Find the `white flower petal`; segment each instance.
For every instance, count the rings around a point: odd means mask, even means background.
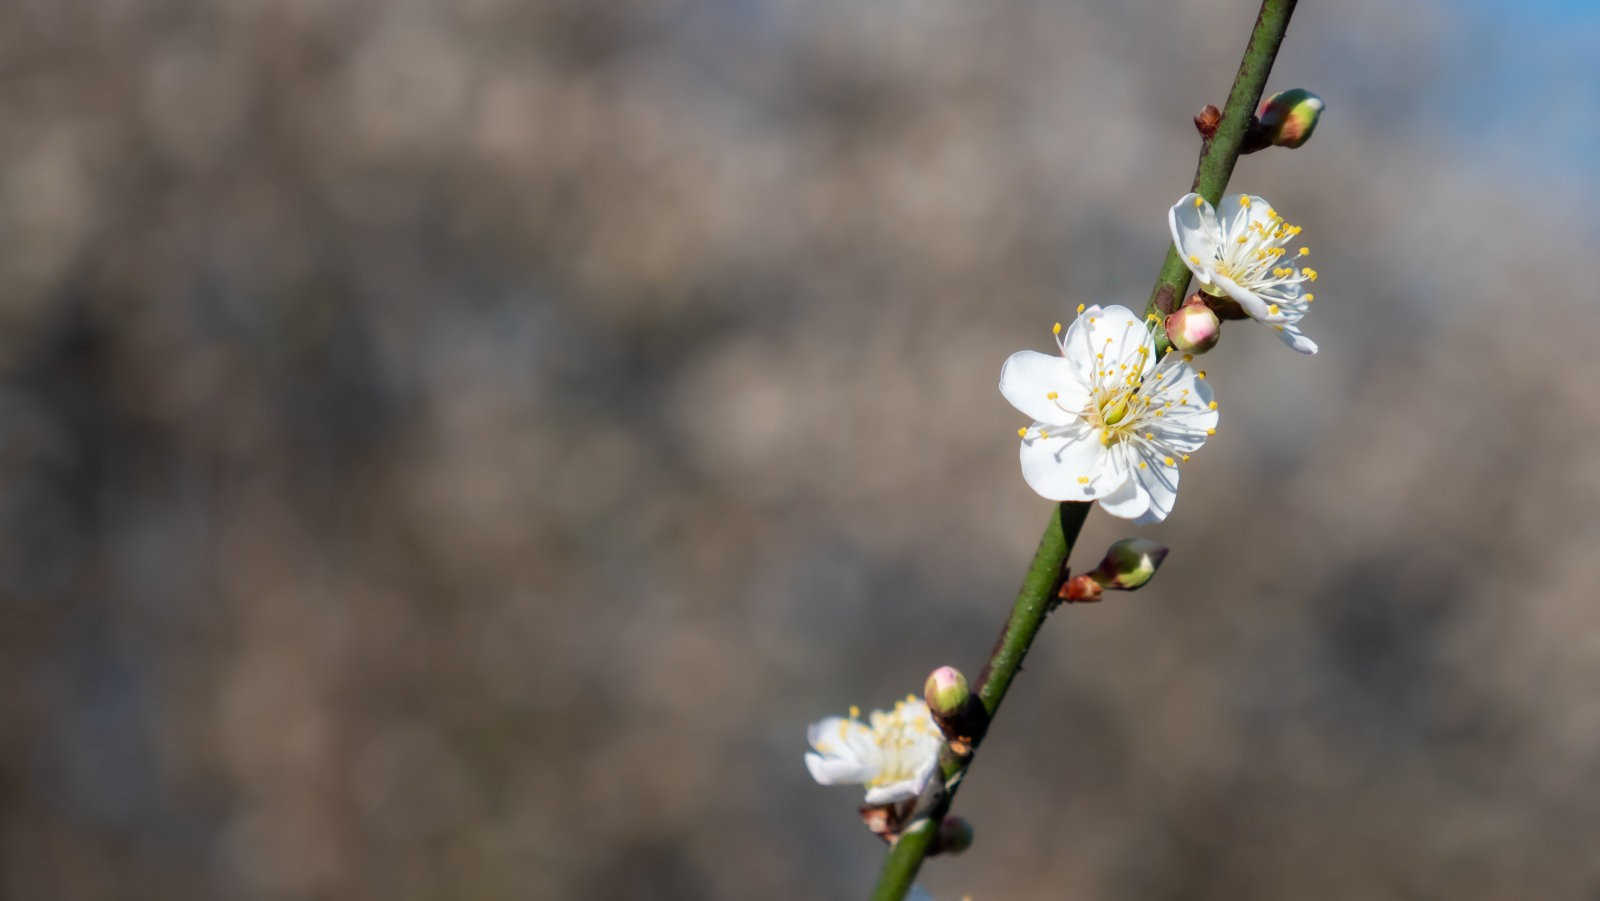
[[[1271,229],[1274,224],[1268,212],[1272,208],[1264,198],[1255,195],[1233,194],[1223,198],[1217,213],[1222,230],[1221,239],[1225,246],[1247,232],[1252,223]],[[1244,205],[1241,201],[1241,197],[1249,197],[1249,203]]]
[[[1079,422],[1070,431],[1052,432],[1048,438],[1031,438],[1021,442],[1019,456],[1024,480],[1035,492],[1048,499],[1082,501],[1093,500],[1106,495],[1120,487],[1121,481],[1112,475],[1110,457],[1097,432],[1085,422]]]
[[[1057,354],[1046,354],[1024,349],[1011,355],[1003,365],[999,385],[1000,392],[1015,408],[1036,422],[1060,424],[1071,422],[1089,402],[1089,393],[1079,380],[1074,369],[1065,357]],[[1058,394],[1056,398],[1049,398],[1050,393]]]
[[[1216,213],[1212,206],[1197,194],[1191,193],[1181,198],[1169,211],[1169,226],[1175,246],[1180,256],[1202,284],[1212,284],[1212,273],[1222,236]]]
[[[884,786],[870,788],[867,792],[865,798],[865,805],[875,805],[893,803],[919,797],[926,783],[925,779],[919,784],[919,779],[913,778],[904,780]]]
[[[1138,489],[1137,482],[1131,478],[1125,480],[1122,486],[1116,491],[1100,499],[1099,506],[1109,514],[1123,519],[1136,519],[1146,513],[1150,507],[1149,496]]]
[[[852,784],[860,783],[871,776],[859,761],[847,758],[827,756],[809,751],[805,756],[805,763],[813,779],[821,785]]]
[[[1103,308],[1097,305],[1086,308],[1071,324],[1063,342],[1064,352],[1080,383],[1088,387],[1125,378],[1129,372],[1135,372],[1142,378],[1155,364],[1153,339],[1144,321],[1126,307],[1116,305]],[[1109,377],[1104,374],[1107,369],[1113,373]]]
[[[1294,350],[1303,354],[1312,355],[1318,353],[1318,345],[1301,331],[1295,323],[1284,323],[1273,326],[1281,340]]]
[[[1136,466],[1133,472],[1133,478],[1140,494],[1148,499],[1149,508],[1134,521],[1141,524],[1161,522],[1169,515],[1175,503],[1179,480],[1179,470],[1175,464],[1169,465],[1163,455],[1149,448],[1141,448],[1138,454],[1145,466]]]

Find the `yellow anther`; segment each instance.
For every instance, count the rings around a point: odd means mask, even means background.
[[[1183,360],[1186,362],[1192,362],[1194,356],[1190,353],[1183,353]]]
[[[1027,430],[1026,426],[1018,429],[1019,438],[1027,438]]]
[[[1302,257],[1309,255],[1310,251],[1309,247],[1303,246],[1297,252],[1297,256]]]
[[[1046,394],[1047,399],[1055,400],[1059,397],[1058,392],[1052,391]]]
[[[1208,436],[1216,434],[1216,430],[1213,426],[1213,428],[1206,428],[1206,432]]]
[[[1197,195],[1194,200],[1194,205],[1197,209],[1203,206],[1205,202],[1203,198]]]
[[[1146,461],[1140,461],[1139,466],[1140,469],[1144,469],[1148,468]]]
[[[1217,402],[1213,401],[1208,404],[1208,408],[1214,410],[1218,408]]]
[[[1196,375],[1197,379],[1202,380],[1206,379],[1206,372],[1203,370],[1198,370]]]
[[[905,700],[907,704],[911,704],[916,703],[917,699],[915,694],[908,693]]]
[[[1153,432],[1148,432],[1143,436],[1148,440],[1152,440],[1156,437]]]
[[[852,720],[860,717],[860,707],[852,704],[849,709],[849,715]]]
[[[1164,458],[1165,464],[1169,466],[1175,466],[1176,462],[1173,457],[1169,456]]]
[[[1237,243],[1242,245],[1247,243],[1248,237],[1245,235],[1240,235],[1237,239]]]
[[[1196,255],[1191,254],[1189,257],[1189,261],[1193,264],[1199,265],[1201,259]]]
[[[1276,220],[1280,218],[1279,214],[1272,208],[1268,207],[1265,212],[1269,219]]]
[[[1057,322],[1053,325],[1052,330],[1053,334],[1059,335],[1062,329],[1062,323]]]
[[[1085,304],[1079,303],[1076,308],[1076,313],[1081,314],[1087,309]]]
[[[1302,274],[1307,281],[1314,282],[1318,279],[1318,274],[1316,270],[1308,267],[1301,269]]]
[[[1279,309],[1278,305],[1274,304],[1269,304],[1268,308],[1269,314],[1273,315],[1277,315],[1279,313]]]
[[[1044,439],[1049,438],[1049,433],[1043,429],[1039,429],[1039,438]]]
[[[1078,476],[1077,479],[1078,484],[1083,485],[1087,485],[1090,481],[1089,477],[1085,476]]]
[[[1189,454],[1181,454],[1181,461],[1187,462],[1191,459]]]
[[[1309,303],[1313,302],[1315,298],[1314,294],[1308,292],[1305,296],[1305,302]]]
[[[1251,200],[1249,195],[1240,195],[1239,202],[1242,207],[1247,208],[1250,206]]]

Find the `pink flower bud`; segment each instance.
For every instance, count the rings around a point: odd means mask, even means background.
[[[931,673],[925,682],[925,699],[931,713],[936,719],[953,717],[961,713],[970,696],[970,688],[965,676],[954,667],[942,666]]]
[[[1220,322],[1215,312],[1196,294],[1191,296],[1179,309],[1168,315],[1165,321],[1166,334],[1172,345],[1182,351],[1192,353],[1203,353],[1214,347],[1220,338]]]
[[[1325,105],[1320,97],[1303,89],[1291,89],[1274,94],[1263,101],[1257,115],[1262,132],[1267,144],[1292,148],[1300,147],[1311,137]]]

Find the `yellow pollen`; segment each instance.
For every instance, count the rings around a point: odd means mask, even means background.
[[[1202,197],[1196,196],[1194,200],[1194,205],[1197,209],[1203,206],[1205,201]]]
[[[1194,264],[1198,265],[1200,262],[1200,258],[1196,255],[1189,255],[1189,261]]]
[[[1206,379],[1206,372],[1203,370],[1197,370],[1197,379],[1202,380]]]
[[[1147,468],[1147,463],[1144,461],[1140,461],[1139,466],[1140,469],[1144,469]]]
[[[1248,236],[1244,235],[1240,235],[1237,239],[1237,243],[1242,245],[1248,242]]]
[[[1164,458],[1165,464],[1169,466],[1175,466],[1176,462],[1173,457],[1169,456]]]
[[[1146,432],[1144,437],[1148,440],[1153,440],[1155,437],[1154,433],[1150,432]]]
[[[851,705],[849,709],[849,714],[851,719],[857,719],[860,715],[860,708],[855,705]]]
[[[1302,246],[1297,252],[1297,256],[1304,257],[1310,253],[1310,248]]]
[[[1239,201],[1241,206],[1245,208],[1249,208],[1251,201],[1249,195],[1241,195]]]
[[[1191,362],[1193,359],[1193,355],[1190,353],[1183,353],[1183,360],[1186,362]]]
[[[1276,220],[1280,218],[1277,212],[1272,208],[1268,207],[1265,212],[1269,219]]]
[[[1279,309],[1278,305],[1274,304],[1269,304],[1268,308],[1269,314],[1273,315],[1277,315],[1279,313]]]
[[[1019,438],[1027,438],[1027,430],[1026,426],[1018,429]]]
[[[1188,462],[1190,459],[1190,454],[1181,454],[1181,458],[1184,462]]]
[[[1062,329],[1061,323],[1057,322],[1053,325],[1052,330],[1053,334],[1059,335]]]
[[[1044,429],[1040,429],[1039,436],[1041,439],[1045,439],[1049,437],[1049,433]]]
[[[1314,294],[1308,292],[1305,296],[1305,302],[1309,303],[1313,302],[1315,298]]]
[[[1211,435],[1215,435],[1217,429],[1213,428],[1207,428],[1206,432],[1208,436]]]
[[[911,704],[915,703],[917,699],[914,694],[909,693],[906,697],[906,703]]]
[[[1089,321],[1092,326],[1096,321],[1097,323],[1097,317],[1090,317]]]
[[[1218,405],[1214,400],[1208,404],[1208,408],[1213,410],[1217,409]]]
[[[1089,477],[1085,476],[1080,476],[1076,478],[1079,485],[1087,485],[1090,481]]]
[[[1309,267],[1301,269],[1302,274],[1307,281],[1314,282],[1318,279],[1318,274],[1316,270]]]
[[[1076,308],[1076,312],[1079,314],[1083,313],[1086,308],[1085,304],[1079,303]]]
[[[1054,400],[1058,398],[1059,396],[1057,392],[1052,391],[1047,393],[1046,397],[1049,399]]]

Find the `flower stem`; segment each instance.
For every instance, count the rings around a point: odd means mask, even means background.
[[[995,715],[1054,601],[1065,576],[1065,565],[1090,509],[1090,504],[1063,502],[1052,513],[1011,612],[979,680],[978,694],[991,718]],[[1264,0],[1215,133],[1203,149],[1191,189],[1214,204],[1219,202],[1240,154],[1250,120],[1258,104],[1297,0]],[[909,824],[888,853],[872,897],[873,901],[900,901],[906,896],[974,757],[970,756],[943,769],[943,785],[931,804]],[[1186,290],[1191,275],[1175,249],[1170,247],[1146,312],[1170,312]]]

